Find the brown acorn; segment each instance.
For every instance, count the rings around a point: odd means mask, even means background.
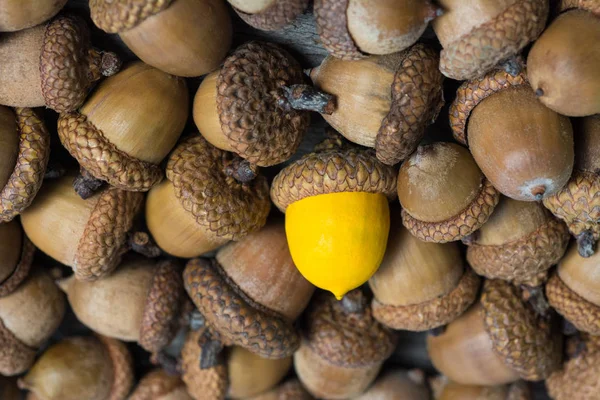
[[[369,55],[383,55],[401,51],[416,43],[427,27],[429,22],[443,13],[442,9],[429,0],[386,0],[374,2],[367,0],[315,0],[314,10],[317,26],[317,31],[325,48],[335,57],[347,60],[356,60]]]
[[[98,27],[108,33],[118,33],[123,41],[136,56],[146,63],[165,72],[178,76],[193,77],[203,75],[217,68],[230,48],[232,37],[232,29],[231,20],[224,0],[142,0],[132,1],[90,0],[91,18]]]
[[[460,317],[448,325],[444,333],[438,336],[429,335],[427,341],[429,355],[434,366],[452,381],[467,385],[493,386],[515,382],[519,379],[534,381],[543,380],[560,367],[561,358],[560,335],[556,335],[552,325],[534,312],[533,308],[523,301],[521,290],[507,282],[499,280],[486,280],[484,284],[481,299]]]
[[[132,226],[134,217],[142,206],[143,194],[123,191],[112,187],[106,188],[87,200],[81,199],[73,189],[73,175],[67,175],[59,179],[46,183],[31,206],[25,210],[21,216],[21,221],[25,232],[36,247],[58,261],[73,268],[77,279],[94,280],[110,273],[119,263],[122,255],[127,249],[128,233]]]
[[[338,301],[330,294],[321,292],[316,295],[311,304],[306,315],[306,324],[300,349],[294,355],[294,363],[296,372],[300,380],[310,393],[317,398],[338,399],[351,398],[364,392],[375,379],[383,363],[391,354],[395,346],[396,338],[394,334],[374,320],[365,295],[358,289],[346,295],[342,301]]]
[[[557,193],[567,182],[572,173],[574,158],[572,126],[568,118],[560,115],[547,108],[537,100],[528,83],[524,72],[513,76],[501,70],[495,70],[483,77],[463,83],[457,92],[457,96],[450,109],[450,120],[455,139],[468,146],[476,162],[490,182],[504,195],[520,201],[539,201]]]
[[[279,30],[290,24],[307,9],[310,0],[227,0],[241,19],[251,26],[255,28],[267,31]]]
[[[503,61],[513,58],[528,44],[537,38],[544,29],[549,10],[548,0],[500,0],[496,1],[478,0],[473,1],[453,0],[440,0],[439,4],[444,11],[443,15],[433,21],[433,28],[443,47],[440,62],[440,69],[443,74],[452,79],[461,80],[473,79],[484,74]]]
[[[179,376],[171,375],[162,369],[154,369],[143,377],[138,384],[135,389],[128,398],[130,400],[194,400],[188,393],[186,386]]]
[[[167,179],[152,189],[148,195],[146,205],[146,221],[150,232],[160,248],[171,255],[183,258],[196,257],[221,246],[231,240],[239,240],[251,233],[260,229],[265,223],[270,210],[269,187],[265,177],[257,173],[256,169],[236,155],[221,150],[212,146],[199,134],[181,142],[171,154],[167,166],[166,174]]]
[[[564,12],[555,19],[534,44],[527,58],[528,77],[537,97],[544,105],[561,114],[569,116],[585,116],[600,113],[600,72],[598,66],[600,62],[600,4],[593,0],[560,0],[559,7]]]
[[[480,280],[474,272],[466,266],[461,256],[458,243],[437,244],[424,242],[411,235],[407,229],[403,227],[398,214],[393,218],[385,257],[379,268],[368,282],[374,294],[372,304],[373,316],[381,323],[393,329],[420,331],[430,330],[447,324],[462,314],[476,299],[480,285]]]
[[[21,388],[31,391],[41,400],[79,400],[84,399],[107,400],[125,400],[133,384],[133,362],[126,346],[122,343],[113,339],[98,336],[96,337],[73,337],[64,339],[48,348],[40,357],[28,373],[18,381]]]
[[[83,198],[89,197],[95,191],[89,186],[97,180],[106,181],[111,185],[127,191],[146,191],[163,180],[163,172],[160,163],[169,153],[175,145],[184,128],[188,115],[188,95],[185,80],[167,74],[140,62],[136,62],[129,65],[118,74],[103,82],[79,110],[61,115],[58,122],[58,133],[61,141],[68,151],[91,176],[91,182],[83,181],[75,187]]]
[[[44,106],[61,113],[75,110],[82,105],[92,84],[102,77],[115,74],[120,69],[120,61],[114,53],[100,51],[91,46],[89,30],[84,21],[77,17],[69,16],[60,16],[47,23],[19,32],[3,34],[0,46],[0,57],[3,61],[0,65],[0,104],[17,107],[37,107]]]
[[[600,114],[578,120],[573,120],[575,131],[575,164],[574,171],[568,183],[556,194],[545,199],[544,204],[554,215],[566,222],[570,232],[576,237],[579,248],[579,252],[582,257],[588,257],[594,253],[595,245],[600,236]]]
[[[382,56],[374,56],[358,61],[344,61],[330,56],[325,59],[320,66],[311,70],[311,78],[318,88],[335,96],[337,104],[335,111],[329,115],[322,114],[329,124],[349,140],[364,146],[375,148],[378,159],[386,164],[393,165],[408,157],[415,149],[425,134],[425,130],[436,118],[443,104],[442,87],[443,77],[438,70],[439,56],[434,50],[422,44],[418,44],[403,52]]]
[[[28,276],[34,256],[35,248],[24,233],[20,223],[17,220],[5,223],[0,223],[0,298],[8,295],[14,291],[23,281]]]
[[[403,224],[414,236],[424,241],[442,243],[459,240],[469,235],[481,227],[491,215],[499,200],[500,194],[485,177],[467,150],[456,144],[439,142],[429,145],[421,146],[402,164],[398,177],[398,197],[403,208],[402,213]]]
[[[65,312],[65,298],[48,274],[41,271],[37,271],[29,276],[16,290],[0,299],[0,375],[10,376],[23,373],[32,366],[37,349],[42,346],[59,327]]]
[[[306,390],[298,379],[295,378],[283,383],[268,392],[246,399],[247,400],[315,400]]]
[[[21,400],[22,396],[15,379],[11,379],[6,377],[0,376],[0,398],[4,400]]]
[[[359,396],[351,398],[354,400],[429,400],[430,398],[428,389],[425,383],[424,373],[416,370],[410,371],[394,370],[396,371],[390,371],[381,376],[377,380],[366,392]]]
[[[483,386],[471,385],[465,385],[450,381],[447,377],[441,376],[431,379],[431,384],[435,400],[531,400],[531,393],[526,383],[521,380],[510,385]]]
[[[548,270],[560,260],[566,251],[569,240],[569,236],[565,224],[557,220],[539,203],[518,201],[503,196],[494,212],[487,222],[468,240],[467,260],[473,269],[480,275],[490,279],[501,279],[520,285],[535,287],[541,285],[547,280]]]
[[[0,32],[9,32],[16,31],[32,27],[40,24],[52,18],[61,10],[68,0],[4,0],[0,8]]]

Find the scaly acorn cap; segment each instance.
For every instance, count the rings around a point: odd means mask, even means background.
[[[23,240],[20,260],[15,267],[13,271],[7,278],[0,282],[0,298],[10,294],[28,277],[31,267],[36,248],[27,237],[27,235],[23,232],[22,236]]]
[[[29,369],[33,363],[36,354],[36,350],[28,346],[21,341],[5,326],[4,322],[0,318],[0,374],[6,376],[10,376],[22,373]]]
[[[131,355],[125,344],[115,339],[105,337],[101,335],[96,336],[105,347],[111,360],[113,367],[113,379],[111,387],[111,392],[108,400],[125,400],[132,388],[134,383],[134,363]]]
[[[266,31],[272,31],[281,29],[294,22],[296,18],[306,10],[310,0],[275,0],[270,6],[260,12],[253,14],[246,13],[238,9],[234,6],[234,11],[239,15],[241,19],[249,25],[255,28]]]
[[[147,19],[169,7],[174,0],[121,0],[117,1],[107,0],[90,0],[90,7],[91,17],[95,25],[107,33],[119,33],[133,28]]]
[[[314,5],[314,13],[316,21],[317,31],[324,47],[332,54],[339,58],[346,60],[357,60],[368,56],[357,47],[348,30],[348,20],[346,11],[350,0],[315,0]]]
[[[561,12],[564,11],[575,8],[579,8],[591,12],[596,15],[600,17],[600,3],[596,0],[559,0],[557,7]]]
[[[133,392],[130,396],[128,400],[190,400],[193,398],[188,394],[184,383],[179,376],[169,375],[164,369],[154,369],[142,378]]]

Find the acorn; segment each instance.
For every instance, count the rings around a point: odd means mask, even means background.
[[[402,226],[398,213],[393,220],[385,256],[378,270],[368,282],[374,296],[372,303],[373,316],[381,323],[393,329],[417,331],[431,330],[447,324],[462,314],[476,299],[480,285],[480,280],[474,272],[466,266],[457,243],[427,243],[416,238]]]
[[[15,379],[11,379],[6,377],[0,376],[0,397],[4,400],[22,400],[21,392],[20,392]]]
[[[142,206],[143,194],[123,191],[112,187],[106,188],[87,200],[81,199],[73,189],[73,175],[67,175],[61,178],[45,183],[32,205],[23,212],[21,219],[24,231],[35,246],[59,262],[73,268],[76,279],[87,280],[95,280],[112,272],[120,262],[121,257],[128,249],[128,233],[132,227],[134,218]]]
[[[24,233],[20,223],[14,220],[6,223],[0,223],[0,298],[8,295],[14,291],[27,277],[29,273],[33,259],[35,248]]]
[[[492,185],[504,195],[520,201],[540,201],[558,192],[568,181],[572,173],[574,158],[573,132],[569,119],[554,112],[543,105],[536,98],[528,83],[524,71],[515,77],[501,70],[496,70],[478,79],[463,83],[457,92],[457,96],[450,108],[450,121],[455,138],[463,144],[468,145],[474,159]]]
[[[17,107],[48,107],[60,113],[73,111],[82,105],[92,85],[104,76],[111,76],[120,69],[120,61],[114,53],[101,51],[91,46],[89,30],[84,21],[78,17],[62,15],[55,18],[50,22],[25,30],[13,33],[3,33],[0,48],[0,57],[3,61],[0,65],[0,104]]]
[[[496,1],[478,0],[466,2],[461,0],[440,0],[439,4],[444,11],[443,15],[435,19],[432,24],[435,32],[443,47],[441,54],[440,69],[443,74],[452,79],[461,80],[473,79],[486,73],[505,60],[513,58],[528,44],[536,39],[544,29],[549,11],[548,0],[506,0]]]
[[[402,164],[398,177],[397,187],[399,200],[402,206],[402,222],[412,235],[423,241],[441,243],[459,240],[473,233],[487,221],[499,201],[499,193],[486,178],[466,149],[456,144],[439,142],[428,145],[421,146]]]
[[[54,17],[64,6],[68,0],[8,0],[2,2],[2,8],[0,11],[0,32],[8,32],[17,31],[38,25]]]
[[[49,275],[41,271],[35,271],[17,288],[11,293],[0,298],[0,375],[11,376],[23,373],[33,365],[36,352],[54,333],[58,329],[65,312],[65,302],[64,297]]]
[[[167,166],[166,173],[167,179],[152,189],[148,194],[145,213],[148,229],[160,248],[171,255],[183,258],[193,258],[215,249],[232,240],[239,240],[264,226],[270,210],[269,189],[266,178],[244,160],[234,154],[223,151],[211,145],[200,135],[195,135],[181,142],[171,154]]]
[[[531,400],[531,393],[526,383],[521,380],[509,385],[482,386],[472,385],[465,385],[450,381],[447,377],[441,376],[431,379],[431,384],[435,400]]]
[[[555,216],[566,222],[570,232],[577,240],[580,256],[589,258],[594,252],[596,243],[600,237],[600,139],[600,114],[578,120],[573,120],[575,131],[575,165],[573,174],[567,184],[556,194],[545,199],[544,204]]]
[[[312,395],[318,398],[337,399],[351,398],[364,392],[375,379],[384,361],[391,355],[396,343],[396,338],[394,334],[375,320],[368,305],[366,297],[359,289],[347,294],[342,302],[338,301],[330,294],[321,292],[316,295],[308,309],[301,347],[294,355],[294,364],[297,375],[302,383]]]
[[[173,75],[188,77],[200,76],[217,68],[230,48],[232,37],[232,29],[231,20],[225,2],[221,0],[146,0],[136,1],[90,0],[91,17],[96,26],[108,33],[118,33],[121,39],[138,58],[152,66]]]
[[[425,384],[425,380],[423,372],[416,370],[410,371],[392,370],[379,377],[375,383],[362,395],[352,398],[355,400],[430,400],[429,390]]]
[[[118,340],[97,336],[95,337],[73,337],[64,339],[48,348],[40,357],[28,373],[18,381],[20,387],[34,393],[36,397],[42,400],[77,400],[86,399],[109,400],[125,400],[133,384],[133,361],[126,346]]]
[[[296,18],[306,10],[310,0],[227,0],[242,20],[251,26],[258,29],[268,31],[272,31],[281,29],[294,22]]]
[[[386,0],[374,2],[367,0],[316,0],[314,4],[314,11],[317,27],[323,46],[335,57],[347,60],[356,60],[369,55],[383,55],[401,51],[416,43],[427,27],[429,22],[443,13],[442,9],[429,0]]]
[[[247,400],[314,400],[314,398],[307,392],[298,379],[295,378],[283,383],[268,392],[246,399]]]
[[[311,86],[304,84],[305,79],[300,64],[285,50],[274,44],[262,42],[251,42],[238,47],[225,61],[220,69],[211,73],[202,82],[195,96],[193,114],[195,123],[201,133],[212,145],[223,150],[234,152],[252,164],[265,167],[275,165],[287,160],[295,153],[310,122],[310,116],[307,110],[331,113],[335,107],[334,99],[329,95],[319,92]]]
[[[169,153],[175,145],[184,128],[188,115],[188,95],[185,80],[165,73],[140,62],[136,62],[129,65],[118,74],[103,82],[79,110],[61,115],[58,122],[58,132],[61,142],[69,152],[92,177],[77,184],[76,189],[83,198],[90,197],[94,192],[90,186],[96,183],[94,178],[121,189],[131,191],[147,191],[163,179],[163,172],[160,163]]]
[[[311,70],[310,75],[315,85],[324,91],[336,96],[337,107],[331,115],[323,114],[327,122],[347,139],[360,145],[376,149],[377,158],[386,164],[393,165],[408,157],[415,149],[424,136],[427,126],[435,120],[443,104],[442,84],[443,78],[438,69],[439,56],[434,50],[423,44],[418,44],[403,52],[382,56],[373,56],[357,61],[345,61],[329,56],[324,60],[320,66]],[[405,1],[405,3],[422,3],[424,2]]]
[[[555,334],[553,325],[540,316],[522,300],[521,290],[507,282],[499,280],[486,280],[484,284],[481,299],[461,316],[447,326],[445,332],[438,336],[429,335],[427,339],[428,353],[435,368],[451,380],[460,384],[490,386],[512,383],[520,379],[531,381],[543,380],[560,367],[561,357],[560,336]]]
[[[518,285],[525,285],[536,288],[546,282],[548,275],[548,270],[560,260],[566,251],[569,240],[569,235],[565,224],[557,220],[539,203],[518,201],[503,196],[494,212],[487,222],[468,240],[467,260],[473,269],[480,275],[490,279],[502,279]]]
[[[600,60],[600,4],[593,0],[561,0],[558,5],[563,13],[556,18],[533,45],[527,59],[528,77],[535,94],[544,105],[561,114],[569,116],[587,116],[600,113],[600,73],[598,67]]]
[[[188,393],[186,386],[180,377],[168,373],[162,369],[154,369],[145,375],[140,381],[135,389],[128,398],[130,400],[194,400]]]

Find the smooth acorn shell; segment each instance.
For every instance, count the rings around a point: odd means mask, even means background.
[[[600,255],[598,251],[588,258],[580,257],[576,243],[572,243],[558,267],[558,274],[562,281],[573,291],[586,300],[600,307],[600,268],[597,267],[600,265]]]
[[[32,27],[48,20],[58,13],[68,0],[2,0],[0,3],[0,32],[16,31]]]
[[[415,376],[417,371],[404,371],[398,370],[385,373],[363,394],[353,399],[356,400],[429,400],[430,396],[426,386],[423,381],[424,376]]]
[[[600,114],[579,119],[573,119],[573,126],[575,133],[575,168],[581,170],[593,172],[598,172],[600,169]]]
[[[23,239],[23,232],[18,220],[14,220],[7,223],[0,224],[0,282],[2,282],[12,274],[21,258]]]
[[[223,150],[234,152],[229,140],[222,131],[218,108],[217,107],[217,80],[219,75],[219,71],[214,71],[205,77],[199,87],[194,99],[193,110],[193,115],[194,121],[199,131],[206,140],[214,146]]]
[[[511,400],[508,398],[509,392],[509,387],[505,385],[491,386],[464,385],[453,382],[448,382],[440,389],[440,393],[435,396],[435,400]]]
[[[0,105],[0,192],[8,181],[15,168],[19,147],[19,135],[17,131],[16,118],[15,114],[12,109]]]
[[[227,0],[234,8],[248,14],[254,14],[262,12],[270,6],[276,3],[279,0]]]

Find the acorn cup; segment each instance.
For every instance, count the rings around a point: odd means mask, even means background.
[[[548,0],[503,0],[497,1],[477,0],[473,1],[453,0],[439,0],[439,4],[445,13],[431,23],[443,47],[440,60],[440,71],[449,78],[460,80],[474,79],[486,73],[503,61],[510,60],[508,69],[520,69],[514,62],[515,56],[526,46],[540,35],[544,29],[549,11]]]
[[[528,77],[537,97],[544,105],[561,114],[569,116],[587,116],[600,113],[600,72],[598,66],[600,62],[600,4],[594,0],[558,0],[559,9],[564,12],[556,18],[533,45],[527,59]]]
[[[434,50],[423,44],[418,44],[405,51],[384,56],[374,56],[358,61],[344,61],[330,56],[325,59],[320,66],[311,70],[310,76],[316,86],[336,97],[337,106],[333,113],[322,115],[330,125],[349,140],[358,144],[376,149],[377,158],[386,164],[393,165],[405,159],[414,151],[425,134],[426,127],[435,120],[444,103],[442,89],[443,77],[438,70],[439,56]]]
[[[485,177],[467,150],[456,144],[439,142],[419,147],[402,165],[398,177],[397,187],[399,200],[402,206],[402,222],[412,235],[423,241],[441,243],[459,240],[473,233],[487,221],[499,201],[500,194]]]
[[[442,376],[438,376],[430,380],[435,400],[531,400],[531,392],[525,382],[519,381],[509,385],[482,386],[472,385],[465,385],[450,381],[447,377]]]
[[[305,80],[300,64],[285,50],[274,44],[262,42],[251,42],[238,47],[225,61],[222,67],[208,75],[201,84],[195,96],[193,114],[196,125],[208,142],[220,149],[235,153],[252,164],[263,167],[270,166],[286,161],[295,153],[310,122],[309,110],[330,114],[335,108],[335,102],[332,96],[318,91],[311,86],[304,84]]]
[[[145,375],[140,381],[134,390],[128,398],[130,400],[194,400],[188,393],[186,386],[179,376],[171,375],[162,369],[154,369]]]
[[[145,213],[148,229],[160,248],[171,255],[183,258],[193,258],[215,249],[232,240],[239,240],[264,226],[271,207],[267,179],[258,173],[257,169],[236,155],[214,147],[201,136],[197,135],[183,140],[170,155],[166,172],[167,179],[152,189],[148,194]]]
[[[121,39],[138,58],[152,66],[173,75],[188,77],[196,77],[207,73],[218,67],[230,48],[232,37],[232,29],[231,20],[224,0],[148,0],[132,1],[90,0],[91,17],[97,27],[108,33],[118,33]]]
[[[38,25],[52,18],[61,10],[68,0],[4,0],[0,9],[0,32],[9,32],[18,31]]]
[[[521,201],[540,201],[560,191],[568,181],[572,173],[574,158],[572,126],[568,118],[557,114],[540,103],[536,98],[528,83],[524,72],[514,76],[500,70],[495,70],[484,76],[475,80],[463,83],[457,92],[457,96],[450,108],[450,122],[455,138],[463,144],[468,145],[473,157],[487,178],[496,189],[506,196]]]
[[[4,400],[21,400],[22,396],[15,379],[11,379],[6,377],[0,376],[0,397]]]
[[[20,388],[33,392],[35,396],[41,400],[78,400],[85,399],[108,400],[125,400],[133,384],[133,361],[126,346],[122,343],[116,340],[99,336],[94,337],[73,337],[64,339],[48,348],[40,357],[26,375],[18,380]]]
[[[295,378],[283,383],[268,392],[246,399],[247,400],[315,400],[306,390],[298,380]]]
[[[366,392],[359,396],[352,399],[356,400],[430,400],[429,390],[425,384],[424,372],[416,370],[410,371],[395,370],[386,373],[377,379],[377,380]]]
[[[242,20],[251,26],[258,29],[268,31],[272,31],[281,29],[293,23],[295,19],[307,9],[310,0],[227,0]]]
[[[481,299],[460,317],[448,325],[444,333],[438,336],[429,335],[427,341],[429,355],[433,364],[438,371],[457,383],[467,385],[494,386],[515,382],[520,379],[531,381],[543,380],[560,367],[561,357],[561,336],[557,334],[551,322],[539,316],[523,299],[521,290],[507,282],[499,280],[486,280],[484,284]]]
[[[188,116],[188,95],[185,80],[165,73],[140,62],[136,62],[129,65],[118,74],[102,83],[79,110],[61,115],[58,122],[58,134],[63,145],[86,172],[74,187],[83,199],[91,197],[102,180],[122,190],[133,191],[147,191],[163,179],[163,172],[160,164],[173,148],[182,132]]]
[[[44,106],[60,113],[73,111],[82,105],[92,85],[104,76],[111,76],[120,69],[120,61],[114,53],[101,51],[91,46],[89,29],[83,20],[77,17],[62,15],[49,22],[23,31],[3,34],[0,46],[0,57],[3,61],[0,65],[0,104],[17,107],[39,107]]]
[[[24,233],[20,223],[17,220],[5,223],[0,223],[0,298],[9,295],[26,279],[29,274],[35,251],[35,248]]]

